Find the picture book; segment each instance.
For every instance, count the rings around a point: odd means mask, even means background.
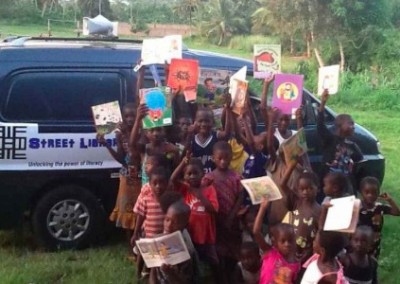
[[[296,110],[300,107],[302,102],[303,88],[303,75],[285,74],[275,74],[274,87],[272,101],[272,107],[278,108],[283,114],[287,114],[293,116]]]
[[[331,66],[327,66],[319,68],[318,90],[318,95],[322,95],[323,91],[326,89],[328,89],[329,94],[332,95],[336,94],[338,92],[339,84],[339,80],[340,66],[338,65],[333,65]]]
[[[199,73],[199,64],[197,60],[187,59],[172,59],[170,64],[168,78],[167,82],[167,86],[173,89],[180,89],[184,93],[186,101],[192,101],[196,100],[197,94],[197,85]]]
[[[293,135],[288,139],[284,142],[283,142],[281,146],[284,154],[285,159],[285,163],[288,165],[292,163],[297,161],[298,157],[304,155],[302,154],[307,153],[307,146],[305,133],[304,128],[301,128],[297,133]]]
[[[354,233],[356,229],[358,221],[359,216],[359,212],[361,204],[361,201],[354,196],[345,197],[333,199],[330,200],[331,205],[328,210],[324,226],[324,231],[337,231],[347,233]]]
[[[265,176],[261,177],[241,180],[242,184],[248,193],[250,197],[251,201],[253,205],[259,204],[262,202],[262,198],[265,197],[270,201],[278,200],[282,198],[281,192],[277,186],[269,176]]]
[[[118,101],[114,101],[108,103],[92,106],[92,111],[96,130],[98,134],[108,134],[114,131],[118,125],[118,124],[122,122],[122,117],[120,109],[119,102]]]
[[[233,72],[231,71],[206,68],[200,68],[198,84],[197,98],[197,102],[203,104],[214,104],[222,107],[223,101],[223,94],[225,89],[229,87],[229,83],[230,77]]]
[[[182,235],[180,231],[173,232],[175,233],[153,238],[146,238],[136,241],[136,244],[145,263],[148,268],[159,267],[163,264],[175,265],[181,263],[190,259],[190,256]]]
[[[142,44],[141,61],[142,59],[141,65],[161,64],[170,63],[172,58],[182,58],[182,35],[172,35],[161,38],[149,39],[144,39]]]
[[[246,101],[248,85],[248,82],[237,79],[233,79],[233,93],[231,93],[232,103],[232,111],[240,116],[243,112]]]
[[[240,70],[235,73],[230,77],[229,88],[229,93],[231,94],[235,92],[234,88],[236,87],[235,80],[247,81],[246,80],[247,70],[247,66],[245,66],[240,69]]]
[[[281,70],[281,45],[275,44],[261,44],[259,45],[254,45],[254,78],[259,79],[263,79],[267,78],[273,74],[278,74]]]
[[[165,126],[172,125],[172,118],[171,95],[171,89],[167,87],[163,89],[157,88],[141,89],[139,95],[141,104],[146,104],[149,110],[148,114],[143,120],[143,128],[146,129]]]

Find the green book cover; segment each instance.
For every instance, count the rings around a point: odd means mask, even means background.
[[[140,104],[146,104],[149,110],[148,114],[143,120],[143,128],[147,129],[172,125],[171,89],[168,87],[163,88],[158,88],[140,89]]]

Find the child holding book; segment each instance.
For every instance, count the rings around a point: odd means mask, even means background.
[[[296,162],[289,166],[281,184],[281,189],[284,195],[283,198],[286,202],[289,217],[287,221],[290,224],[294,226],[296,241],[296,259],[302,264],[313,255],[313,242],[318,230],[318,224],[321,210],[320,206],[316,201],[317,192],[318,188],[317,183],[317,178],[313,173],[309,172],[302,173],[299,178],[295,189],[293,190],[289,188],[287,183],[291,174],[296,166]]]
[[[232,157],[232,150],[228,142],[220,141],[213,146],[213,159],[217,168],[210,173],[206,174],[203,180],[203,185],[213,185],[216,190],[219,207],[218,213],[216,217],[216,229],[217,237],[216,241],[218,257],[220,262],[222,275],[227,277],[230,284],[233,270],[237,262],[237,257],[236,252],[241,243],[241,233],[237,216],[238,211],[242,202],[242,188],[240,182],[240,176],[229,168]]]
[[[150,275],[149,283],[154,284],[160,283],[161,284],[189,284],[196,283],[198,276],[197,272],[196,253],[192,242],[189,235],[185,233],[185,229],[188,223],[190,214],[190,207],[181,201],[179,201],[170,205],[165,215],[165,218],[163,224],[163,234],[170,234],[179,231],[181,231],[186,246],[189,252],[190,259],[181,263],[174,265],[163,264],[161,267],[151,268]]]
[[[373,243],[374,237],[374,233],[370,227],[366,226],[359,226],[354,233],[351,238],[351,252],[347,252],[346,255],[342,256],[340,260],[344,267],[344,275],[347,280],[350,284],[358,284],[360,283],[377,284],[377,272],[378,264],[376,259],[369,255],[370,248]]]
[[[146,130],[146,136],[149,142],[149,143],[144,145],[137,142],[139,139],[139,131],[141,127],[143,118],[147,115],[148,111],[147,107],[144,105],[140,105],[138,109],[138,113],[133,127],[131,132],[130,139],[130,143],[135,151],[141,154],[142,164],[146,164],[149,155],[161,154],[165,156],[171,163],[173,167],[177,165],[179,160],[179,151],[176,146],[166,141],[165,140],[165,130],[163,127],[159,127],[153,128]],[[150,181],[144,167],[142,167],[142,184],[145,184]]]
[[[325,90],[322,95],[321,99],[321,103],[318,110],[317,127],[317,132],[322,142],[323,150],[323,160],[322,158],[323,165],[322,178],[328,173],[331,172],[341,173],[348,177],[348,181],[352,186],[354,183],[354,179],[353,174],[354,164],[362,160],[363,159],[363,155],[360,149],[356,143],[349,140],[348,138],[354,135],[354,122],[351,116],[347,114],[340,114],[335,119],[335,133],[332,133],[325,124],[325,107],[329,97],[328,90]],[[351,193],[353,189],[349,189]]]
[[[384,219],[384,215],[400,216],[400,208],[388,193],[379,194],[380,188],[380,183],[375,177],[366,177],[360,182],[361,202],[361,206],[358,224],[370,227],[374,233],[374,241],[370,248],[370,253],[377,259],[379,258],[380,252],[381,232],[383,227]],[[379,202],[377,198],[380,198],[386,202],[386,204]]]
[[[185,203],[190,206],[191,212],[188,225],[188,229],[189,233],[201,260],[205,260],[210,266],[215,280],[218,281],[220,274],[218,270],[219,266],[219,261],[216,249],[216,236],[215,217],[219,208],[216,191],[213,185],[203,186],[201,182],[204,175],[203,166],[199,159],[191,158],[187,155],[176,169],[172,175],[170,181],[174,183],[177,190],[182,193]],[[178,178],[183,172],[183,182],[177,182]]]
[[[295,282],[300,269],[300,263],[296,260],[295,253],[295,233],[292,225],[281,223],[274,226],[270,231],[272,243],[272,246],[266,242],[261,231],[264,217],[266,213],[268,205],[268,200],[264,198],[260,206],[254,225],[253,232],[256,240],[264,254],[263,259],[259,283],[285,283],[290,284]]]

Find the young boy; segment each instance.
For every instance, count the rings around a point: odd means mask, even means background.
[[[346,175],[353,186],[354,186],[353,169],[354,164],[362,160],[363,158],[363,154],[357,144],[347,139],[354,134],[354,122],[351,116],[347,114],[340,114],[335,119],[336,134],[332,134],[324,123],[325,118],[324,113],[326,104],[329,98],[329,94],[327,90],[325,90],[321,98],[321,103],[318,110],[317,131],[319,136],[322,141],[323,151],[323,177],[330,172],[338,172]]]
[[[154,284],[158,283],[165,284],[174,283],[187,284],[196,282],[198,274],[196,273],[197,265],[197,256],[192,242],[189,235],[185,229],[188,223],[190,214],[190,207],[182,201],[178,201],[169,206],[164,221],[164,234],[170,234],[177,231],[181,231],[185,242],[190,254],[191,258],[186,261],[176,265],[170,265],[164,264],[160,267],[152,268],[150,274],[150,279],[149,283]]]

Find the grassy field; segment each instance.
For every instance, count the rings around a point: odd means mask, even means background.
[[[134,275],[134,266],[127,258],[128,250],[123,236],[119,234],[115,236],[102,247],[89,249],[82,251],[71,251],[55,253],[43,252],[32,244],[31,235],[27,233],[15,232],[0,232],[0,283],[128,283],[136,283]],[[352,113],[355,121],[372,131],[381,140],[382,150],[386,158],[386,175],[382,190],[390,193],[400,202],[400,192],[397,186],[397,168],[400,164],[400,154],[398,147],[400,132],[400,119],[395,111],[379,111],[375,110],[361,111],[353,106],[340,107],[333,104],[333,108],[338,112]],[[398,220],[393,217],[387,217],[385,223],[379,274],[382,283],[397,283],[400,276],[398,269],[400,249],[400,237],[398,233],[400,226]],[[25,35],[38,35],[47,31],[46,26],[12,26],[0,21],[0,32],[3,37],[10,34]],[[224,53],[251,59],[251,53],[243,51],[235,51],[227,48],[217,47],[200,41],[186,40],[188,47]],[[74,36],[73,29],[58,28],[53,27],[53,36]],[[291,71],[299,59],[284,57],[283,66],[284,71]]]

